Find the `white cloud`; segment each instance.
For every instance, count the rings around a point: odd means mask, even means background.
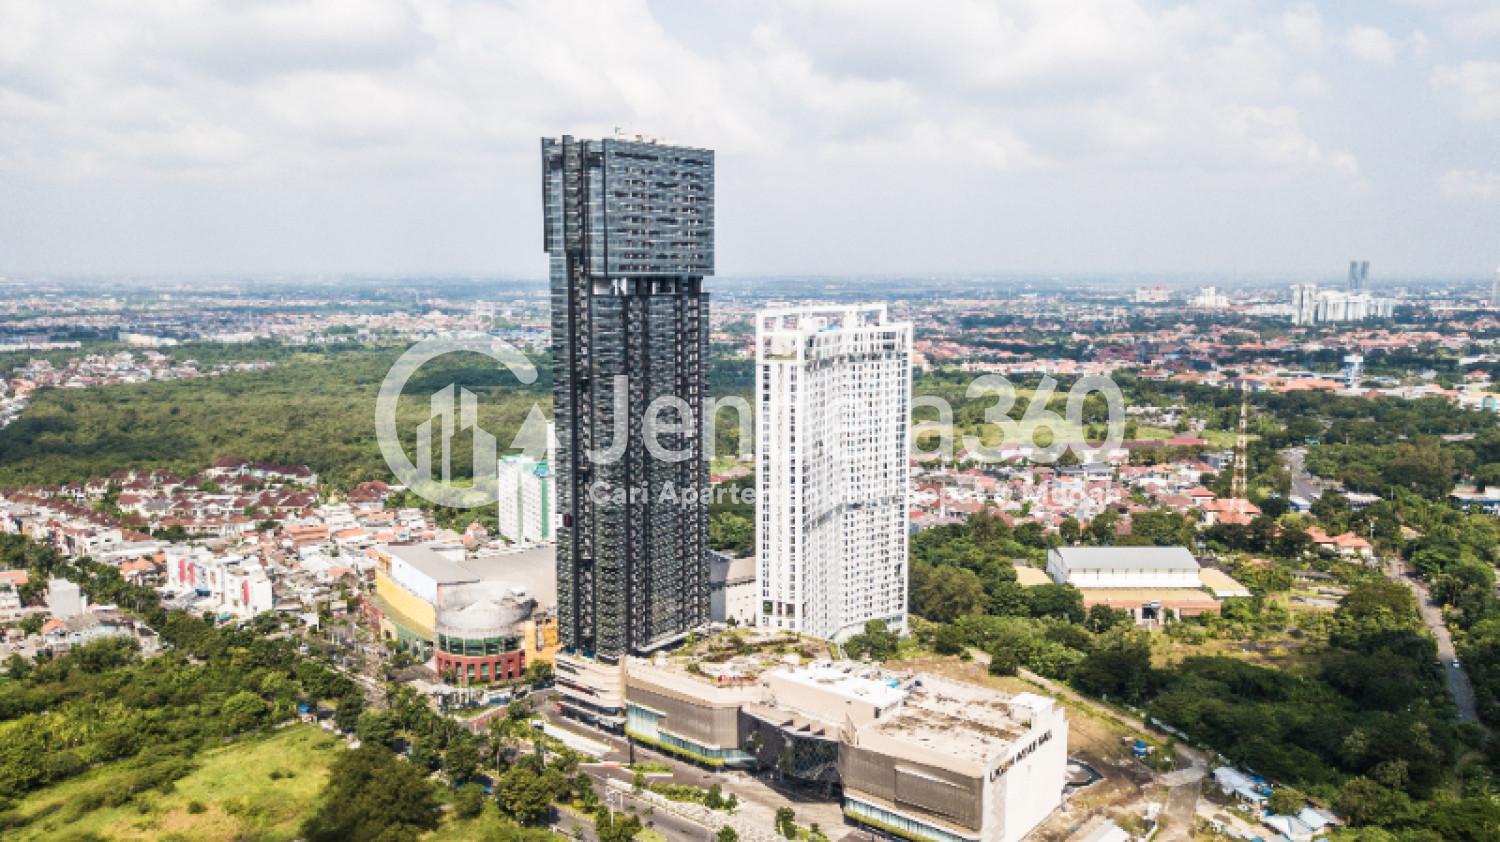
[[[1448,0],[1439,4],[1432,4],[1444,29],[1456,38],[1467,41],[1480,41],[1500,35],[1500,7],[1496,6],[1492,0]]]
[[[1333,90],[1326,79],[1315,73],[1304,73],[1297,76],[1292,82],[1291,90],[1301,97],[1319,97],[1328,95]]]
[[[1396,59],[1398,44],[1382,29],[1372,26],[1358,25],[1351,28],[1344,38],[1344,46],[1356,57],[1369,62],[1384,64],[1390,64]]]
[[[145,0],[129,4],[11,0],[0,44],[0,126],[21,150],[2,159],[79,176],[124,170],[177,176],[217,168],[232,176],[260,177],[272,172],[389,167],[437,155],[449,167],[477,161],[561,129],[602,133],[619,124],[765,159],[810,146],[818,154],[871,148],[912,163],[966,154],[985,167],[1004,170],[1095,158],[1121,166],[1291,167],[1331,165],[1283,96],[1315,87],[1255,20],[1232,22],[1187,5],[1159,13],[1134,0],[1019,0],[1001,4],[964,0],[934,4],[916,15],[906,2],[835,0],[821,4],[775,3],[745,33],[721,45],[685,44],[662,27],[642,0],[604,4],[531,0],[500,4],[462,0],[335,0],[319,3],[217,4]],[[1303,7],[1263,22],[1304,48],[1322,38],[1317,11]]]
[[[1282,28],[1289,41],[1299,49],[1310,51],[1321,48],[1323,40],[1323,26],[1321,16],[1315,7],[1308,5],[1303,5],[1285,12],[1281,17]]]
[[[1203,0],[965,0],[770,0],[721,6],[650,0],[360,0],[238,3],[204,0],[0,0],[0,270],[22,246],[41,254],[40,235],[96,207],[100,225],[137,213],[143,229],[181,230],[225,207],[220,237],[201,247],[205,264],[261,231],[260,252],[274,252],[288,235],[335,267],[409,257],[412,266],[456,247],[455,266],[536,269],[534,183],[538,135],[606,135],[616,126],[719,149],[723,184],[726,266],[771,257],[823,259],[809,232],[825,230],[874,263],[909,252],[959,262],[988,247],[1007,258],[1077,244],[1086,255],[1105,255],[1065,230],[1119,232],[1116,248],[1157,243],[1141,264],[1197,246],[1214,261],[1242,246],[1258,255],[1376,236],[1367,220],[1339,231],[1340,220],[1378,205],[1420,215],[1395,189],[1423,180],[1422,200],[1451,212],[1476,210],[1432,189],[1448,170],[1500,171],[1500,154],[1458,116],[1500,119],[1500,68],[1483,42],[1455,37],[1438,13],[1367,11],[1360,24],[1304,0],[1268,4]],[[134,230],[118,224],[116,253],[131,257]],[[1351,189],[1367,189],[1384,203],[1347,202]],[[400,216],[406,236],[381,226]]]
[[[1467,61],[1457,65],[1446,65],[1438,67],[1433,74],[1433,85],[1455,99],[1459,112],[1472,119],[1481,120],[1500,118],[1500,61]]]
[[[1462,170],[1454,169],[1446,172],[1439,178],[1438,185],[1443,194],[1451,198],[1488,199],[1500,198],[1500,173],[1475,170]]]

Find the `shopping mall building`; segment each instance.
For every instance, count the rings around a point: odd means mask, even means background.
[[[378,545],[368,551],[375,564],[373,592],[362,595],[362,608],[366,618],[384,639],[426,661],[441,678],[455,684],[489,683],[521,678],[530,659],[543,656],[556,646],[555,618],[539,609],[537,600],[525,587],[503,579],[490,578],[464,565],[463,548],[416,545]]]

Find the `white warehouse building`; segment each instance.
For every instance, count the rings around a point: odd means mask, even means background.
[[[890,321],[884,304],[779,308],[760,311],[756,317],[757,483],[757,568],[760,628],[791,629],[825,639],[842,640],[860,631],[868,620],[879,619],[898,632],[906,629],[908,466],[911,405],[911,324]]]
[[[1200,565],[1187,549],[1182,547],[1059,547],[1048,551],[1047,572],[1055,582],[1070,584],[1082,590],[1097,588],[1120,588],[1163,589],[1182,588],[1197,589],[1201,587]]]

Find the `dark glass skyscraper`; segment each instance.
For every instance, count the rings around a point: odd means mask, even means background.
[[[671,642],[708,621],[707,526],[707,469],[703,451],[702,403],[707,390],[708,298],[702,284],[714,267],[714,164],[712,151],[619,139],[581,140],[542,139],[545,247],[550,259],[558,511],[557,564],[560,636],[565,649],[609,662]],[[685,456],[674,461],[649,454],[644,433],[647,406],[662,396],[679,398],[658,419],[675,430],[656,435],[661,448]]]

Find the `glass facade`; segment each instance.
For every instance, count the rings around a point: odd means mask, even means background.
[[[651,649],[708,622],[707,517],[707,467],[703,455],[702,404],[707,388],[708,298],[702,286],[714,265],[714,154],[707,150],[625,140],[577,140],[566,136],[542,141],[545,250],[550,254],[555,419],[559,635],[566,649],[609,661]],[[683,401],[659,420],[686,425],[686,431],[657,435],[660,446],[688,457],[674,462],[650,456],[645,444],[645,412],[653,400],[666,397]],[[590,452],[616,451],[620,457],[594,463]]]
[[[851,797],[846,797],[844,803],[844,814],[854,821],[896,835],[921,842],[974,842],[979,836],[969,837],[961,836],[909,817]]]
[[[437,638],[438,651],[448,654],[465,657],[476,657],[491,656],[522,649],[520,638],[501,636],[478,638],[465,638],[438,633]]]
[[[626,733],[632,738],[667,749],[671,753],[687,756],[715,766],[726,766],[751,765],[754,761],[753,755],[737,748],[720,748],[705,746],[659,730],[659,723],[665,717],[661,714],[639,705],[627,703]]]

